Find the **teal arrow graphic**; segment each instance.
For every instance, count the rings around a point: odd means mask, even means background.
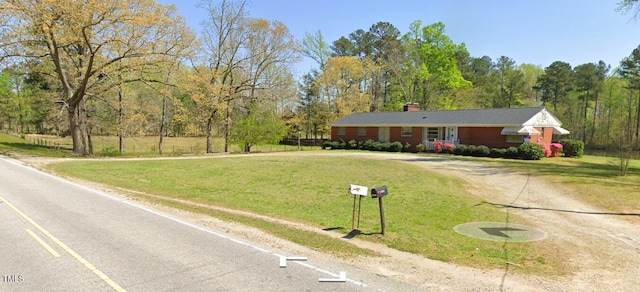
[[[528,230],[514,228],[508,227],[487,227],[483,228],[480,228],[481,230],[490,235],[495,236],[503,237],[508,238],[512,238],[503,232],[510,231],[526,231]]]

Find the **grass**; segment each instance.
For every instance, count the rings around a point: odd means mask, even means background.
[[[6,134],[0,133],[0,154],[7,154],[10,152],[18,152],[29,155],[41,156],[50,157],[64,157],[71,156],[72,154],[71,150],[64,147],[60,147],[53,144],[48,145],[40,145],[34,144],[22,138]]]
[[[50,157],[67,157],[72,156],[72,142],[71,137],[62,137],[47,135],[28,134],[21,137],[0,133],[0,152],[15,151],[32,155]],[[93,136],[92,140],[94,147],[94,156],[101,156],[148,157],[158,156],[158,137],[131,137],[125,138],[123,156],[118,151],[118,137],[112,136]],[[197,155],[206,153],[206,137],[163,137],[163,152],[164,156]],[[251,148],[251,153],[298,151],[298,147],[289,145],[256,145]],[[213,144],[214,152],[221,153],[224,149],[224,139],[215,137]],[[241,148],[237,145],[230,145],[229,149],[231,153],[241,153]],[[302,151],[319,150],[320,146],[300,146]]]
[[[358,237],[397,249],[423,255],[433,259],[481,268],[502,268],[507,260],[521,266],[523,272],[538,273],[552,273],[562,264],[546,244],[539,243],[510,243],[507,248],[510,257],[506,258],[503,243],[479,240],[457,234],[452,228],[458,224],[476,221],[504,221],[505,212],[480,203],[480,199],[467,192],[462,182],[448,177],[435,174],[402,162],[373,160],[361,158],[285,155],[271,156],[220,157],[205,159],[173,160],[76,162],[52,165],[51,170],[62,174],[165,197],[253,212],[290,221],[301,222],[321,230],[327,228],[335,229],[346,234],[351,228],[353,197],[346,192],[350,183],[371,186],[387,185],[390,195],[384,198],[387,228],[385,236],[379,235],[380,227],[378,201],[370,198],[363,199],[360,229],[364,234]],[[312,236],[307,232],[292,232],[284,226],[235,215],[225,215],[215,212],[214,216],[247,223],[287,239],[327,252],[346,256],[363,254],[362,250],[345,251],[344,241],[316,234]],[[189,209],[195,207],[184,205],[178,207]],[[518,223],[518,218],[512,219],[512,223]]]

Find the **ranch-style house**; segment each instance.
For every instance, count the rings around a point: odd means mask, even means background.
[[[408,143],[413,147],[421,143],[428,149],[432,149],[433,142],[440,141],[444,143],[474,145],[484,145],[489,147],[504,148],[518,145],[528,141],[536,143],[549,145],[557,139],[557,135],[567,135],[569,131],[561,127],[562,123],[543,107],[471,109],[460,110],[420,111],[419,105],[412,103],[407,103],[402,112],[383,112],[355,113],[337,120],[330,124],[331,128],[331,139],[335,141],[340,140],[348,141],[352,140],[361,141],[372,140],[382,142],[395,142]]]

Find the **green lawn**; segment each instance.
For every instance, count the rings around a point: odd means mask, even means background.
[[[387,227],[385,236],[380,236],[378,201],[367,197],[362,202],[361,238],[385,244],[393,248],[423,255],[434,259],[482,268],[503,268],[506,260],[521,265],[521,271],[535,273],[552,273],[562,264],[556,256],[549,256],[551,247],[540,242],[503,244],[498,242],[485,241],[459,235],[452,228],[458,224],[477,221],[491,221],[504,222],[506,213],[481,203],[481,199],[469,194],[461,181],[400,162],[340,157],[284,155],[280,156],[238,156],[181,160],[75,162],[52,165],[51,170],[62,174],[170,198],[248,211],[297,222],[303,222],[320,230],[330,227],[346,234],[351,230],[353,196],[348,194],[348,186],[353,183],[372,187],[386,184],[390,194],[384,198]],[[286,227],[232,214],[227,214],[151,197],[154,201],[252,225],[280,236],[323,251],[348,256],[371,253],[358,249],[345,250],[344,241],[316,234],[284,231]],[[510,222],[528,224],[512,217]],[[505,257],[505,247],[509,256]]]

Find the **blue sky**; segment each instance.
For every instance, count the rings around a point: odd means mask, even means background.
[[[313,33],[320,30],[328,44],[359,29],[367,30],[374,24],[380,21],[390,22],[403,34],[407,32],[412,21],[419,20],[426,25],[441,21],[445,24],[447,33],[456,44],[464,42],[473,57],[489,56],[494,60],[504,55],[513,59],[518,63],[528,63],[538,65],[543,68],[558,60],[569,63],[573,66],[602,60],[614,67],[635,48],[640,44],[640,20],[616,11],[618,0],[434,0],[325,0],[321,1],[295,0],[250,0],[249,16],[282,21],[297,39],[301,40],[306,32]],[[203,11],[195,7],[198,1],[184,0],[160,0],[161,3],[176,5],[191,27],[198,31],[205,16]],[[304,60],[297,66],[298,74],[304,74],[315,65],[311,60]]]

